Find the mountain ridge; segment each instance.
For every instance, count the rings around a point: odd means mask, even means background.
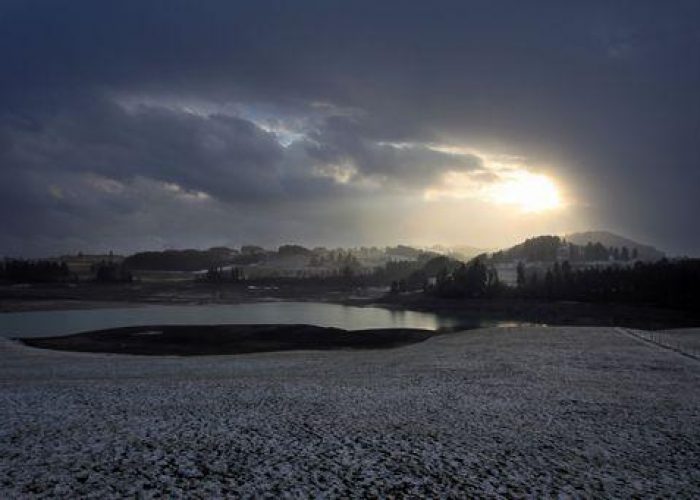
[[[626,247],[631,250],[636,249],[641,260],[659,260],[665,257],[664,252],[651,245],[640,243],[627,237],[605,230],[589,230],[591,231],[576,232],[565,235],[564,239],[568,242],[578,245],[584,245],[599,242],[606,247],[617,247],[619,248]]]

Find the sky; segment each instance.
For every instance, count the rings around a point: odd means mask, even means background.
[[[296,243],[327,246],[464,244],[484,248],[506,247],[530,236],[593,229],[611,230],[676,254],[700,255],[700,2],[694,1],[361,1],[163,1],[3,0],[0,6],[0,255],[8,256],[176,248],[204,248],[221,245]]]

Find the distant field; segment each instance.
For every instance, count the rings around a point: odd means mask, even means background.
[[[48,351],[0,340],[0,452],[0,497],[11,498],[37,495],[117,497],[130,496],[279,496],[284,492],[296,497],[335,496],[524,497],[696,497],[700,487],[700,362],[645,342],[612,328],[532,327],[472,331],[441,336],[394,350],[297,352],[187,358],[122,356]]]

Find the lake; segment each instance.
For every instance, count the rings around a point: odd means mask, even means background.
[[[378,328],[411,328],[433,330],[458,327],[473,328],[488,326],[499,326],[498,322],[460,319],[456,317],[424,312],[406,311],[397,311],[374,307],[357,307],[323,303],[305,302],[264,302],[228,305],[159,305],[125,308],[21,312],[0,314],[0,337],[33,337],[63,335],[93,330],[130,326],[179,324],[306,324],[355,330]]]

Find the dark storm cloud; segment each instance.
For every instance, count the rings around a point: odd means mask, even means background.
[[[479,157],[472,155],[459,155],[440,152],[422,144],[405,144],[380,141],[368,134],[362,123],[347,117],[332,117],[324,122],[321,129],[309,135],[307,149],[310,157],[321,164],[345,164],[356,168],[358,176],[386,180],[393,186],[425,187],[430,185],[437,180],[447,171],[471,171],[483,166]]]
[[[102,99],[82,100],[71,101],[71,107],[46,115],[36,115],[24,119],[29,125],[25,127],[9,126],[3,129],[3,141],[13,145],[5,160],[12,167],[27,171],[48,173],[73,172],[90,172],[117,179],[125,179],[139,175],[178,184],[190,189],[205,191],[228,198],[254,197],[263,191],[273,193],[279,189],[278,167],[282,156],[281,148],[274,138],[251,123],[235,117],[221,116],[201,117],[187,113],[158,108],[143,107],[130,112]],[[9,117],[10,123],[19,123],[23,118]]]
[[[694,216],[700,209],[699,193],[700,71],[700,5],[696,2],[352,2],[142,2],[73,1],[7,1],[0,8],[0,163],[4,179],[2,209],[13,216],[2,236],[15,247],[40,247],[23,228],[27,219],[73,236],[79,231],[86,242],[107,214],[126,217],[141,203],[128,192],[144,181],[154,191],[170,182],[186,192],[203,192],[240,214],[263,205],[270,215],[259,220],[273,235],[281,228],[277,214],[294,212],[294,199],[310,202],[346,196],[362,196],[361,188],[317,175],[319,164],[350,164],[361,178],[390,180],[393,185],[417,190],[449,170],[473,171],[481,166],[479,157],[459,157],[428,148],[425,144],[440,142],[523,156],[529,164],[546,166],[572,186],[596,223],[682,251],[700,252]],[[231,102],[275,110],[282,123],[295,123],[296,142],[288,147],[252,116],[223,110]],[[88,173],[123,183],[123,194],[88,196],[89,189],[71,206],[66,185],[79,185]],[[155,105],[125,109],[118,101],[126,95],[209,103],[206,114],[186,112],[176,106]],[[213,213],[179,206],[174,197],[167,210],[209,221]],[[86,203],[95,215],[86,219]]]

